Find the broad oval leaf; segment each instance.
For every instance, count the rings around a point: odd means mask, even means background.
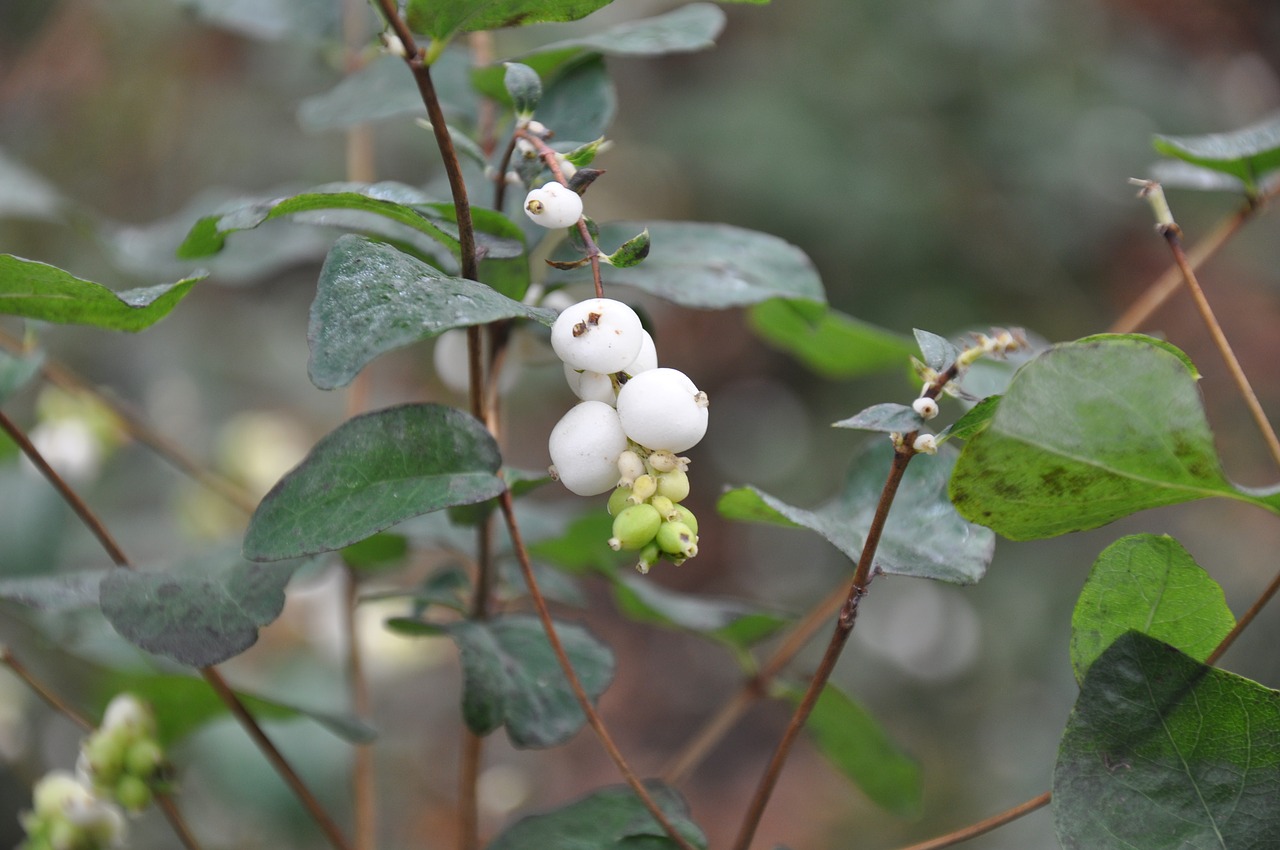
[[[348,234],[339,238],[330,251],[319,277],[316,297],[311,306],[308,340],[311,353],[307,368],[313,384],[324,390],[347,385],[365,365],[381,354],[439,334],[448,329],[484,324],[504,319],[523,318],[553,324],[555,311],[527,306],[475,281],[448,276],[431,266],[387,244]]]
[[[566,61],[548,81],[536,117],[555,133],[555,139],[560,147],[570,147],[592,141],[604,135],[617,110],[617,97],[614,85],[601,57],[597,54],[587,54]]]
[[[1097,527],[1140,510],[1212,496],[1235,498],[1274,511],[1280,510],[1278,495],[1235,488],[1223,475],[1193,375],[1182,356],[1170,352],[1166,344],[1131,336],[1100,337],[1052,347],[1016,373],[987,427],[968,441],[957,465],[949,490],[959,513],[1012,539],[1034,539]]]
[[[130,643],[148,651],[197,668],[212,666],[240,654],[256,642],[259,628],[273,622],[284,606],[284,589],[299,564],[295,562],[268,564],[247,563],[234,556],[212,567],[206,564],[199,569],[179,568],[162,572],[143,572],[119,567],[103,577],[99,589],[102,612],[114,629]]]
[[[446,42],[459,33],[494,29],[543,22],[560,22],[577,20],[610,3],[613,0],[409,0],[407,11],[407,22],[414,31],[427,34],[437,41]]]
[[[255,561],[272,561],[341,549],[410,517],[458,505],[474,503],[498,496],[506,486],[496,473],[501,463],[497,444],[481,423],[462,411],[437,404],[407,404],[354,417],[320,440],[304,460],[275,485],[253,513],[244,542],[245,557]]]
[[[1280,694],[1237,676],[1208,667],[1152,638],[1132,631],[1115,641],[1089,670],[1061,742],[1053,783],[1054,820],[1058,839],[1066,850],[1208,848],[1224,850],[1263,850],[1280,844]]]
[[[1122,538],[1103,551],[1095,562],[1075,607],[1072,619],[1071,659],[1078,680],[1083,680],[1090,665],[1112,642],[1128,631],[1135,630],[1169,644],[1200,662],[1207,658],[1235,625],[1235,619],[1227,605],[1221,588],[1194,560],[1188,552],[1172,537],[1143,534]]]
[[[100,570],[93,570],[50,575],[22,576],[0,580],[0,599],[12,601],[40,611],[60,612],[96,608],[99,604],[99,584],[110,573]]]
[[[499,835],[488,846],[488,850],[640,850],[673,850],[676,846],[628,786],[616,786],[599,789],[586,797],[555,810],[522,818]],[[690,819],[687,806],[676,790],[655,781],[644,783],[660,809],[680,834],[697,850],[707,847],[706,837]]]
[[[0,254],[0,313],[48,322],[90,325],[110,330],[137,332],[149,327],[167,315],[204,276],[193,276],[174,283],[114,292],[100,284],[81,279],[57,267],[7,254]]]
[[[974,583],[982,577],[994,551],[994,534],[959,517],[947,498],[946,490],[956,452],[941,446],[936,456],[919,456],[909,465],[897,493],[876,554],[876,566],[885,573],[937,579],[961,584]],[[722,495],[717,507],[726,518],[806,528],[818,533],[850,559],[857,563],[889,469],[893,450],[887,438],[873,442],[855,461],[841,493],[814,511],[794,507],[753,487],[738,488]]]
[[[915,350],[908,339],[834,310],[805,302],[779,298],[765,301],[752,307],[748,314],[751,328],[768,343],[790,354],[818,374],[835,379],[847,379],[899,368],[908,361]]]
[[[644,263],[627,269],[604,268],[602,272],[606,284],[628,285],[687,307],[718,309],[756,304],[776,297],[825,303],[825,294],[816,269],[804,251],[775,236],[726,225],[691,222],[620,222],[601,226],[598,242],[604,250],[622,243],[646,227],[651,235],[652,248]],[[589,272],[552,271],[549,278],[556,282],[590,281]],[[572,260],[576,258],[570,250],[556,254],[559,259]]]
[[[882,403],[870,407],[847,419],[833,423],[832,427],[890,433],[906,433],[918,430],[924,426],[924,419],[910,406],[894,403]]]
[[[513,746],[524,748],[546,748],[565,742],[581,728],[586,719],[537,617],[526,615],[511,615],[483,621],[464,621],[443,627],[459,648],[463,670],[463,715],[471,731],[483,736],[504,725]],[[558,622],[555,629],[589,698],[597,699],[613,680],[614,660],[611,650],[580,626]]]
[[[298,110],[299,125],[305,130],[312,132],[335,130],[409,114],[426,115],[421,93],[403,58],[387,54],[377,57],[358,70],[345,76],[333,88],[302,100]],[[447,50],[432,66],[432,74],[443,111],[450,122],[465,119],[468,125],[476,110],[476,95],[465,82],[472,66],[469,51]]]
[[[1195,165],[1229,174],[1241,180],[1250,192],[1256,192],[1258,184],[1267,174],[1280,166],[1280,116],[1232,132],[1190,136],[1174,136],[1158,135],[1154,137],[1154,146],[1159,152]]]
[[[699,51],[713,47],[725,24],[726,16],[720,8],[710,3],[696,2],[650,18],[618,24],[595,33],[556,42],[537,48],[536,53],[554,52],[570,48],[579,48],[610,55],[633,56],[654,56],[675,53]]]
[[[806,728],[823,754],[873,802],[895,815],[906,818],[919,817],[923,803],[922,771],[919,763],[904,752],[889,736],[869,712],[834,685],[828,684],[823,689],[806,723]],[[795,704],[799,704],[804,693],[789,688],[786,695]]]
[[[699,596],[677,592],[635,575],[624,574],[613,576],[614,597],[620,612],[631,620],[692,632],[743,649],[770,636],[789,623],[792,619],[749,603],[733,599]]]
[[[255,0],[251,3],[231,2],[224,0],[177,0],[180,4],[192,10],[202,19],[212,24],[262,40],[294,40],[319,42],[337,39],[340,34],[338,9],[326,0]]]

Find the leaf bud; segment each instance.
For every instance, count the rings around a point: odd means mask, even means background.
[[[632,486],[632,493],[627,501],[634,505],[638,505],[645,502],[656,493],[657,487],[657,482],[654,476],[645,474],[636,478]]]
[[[939,412],[939,407],[935,399],[926,396],[922,396],[914,401],[912,406],[915,412],[923,419],[927,421],[936,417]]]
[[[913,444],[913,448],[916,452],[920,453],[933,455],[937,453],[937,445],[935,436],[932,434],[922,434],[917,436]]]

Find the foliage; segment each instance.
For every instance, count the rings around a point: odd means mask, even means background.
[[[185,309],[204,271],[167,284],[112,289],[41,261],[0,254],[0,309],[24,332],[0,353],[0,403],[5,404],[1,531],[16,563],[43,565],[0,578],[0,598],[57,662],[79,671],[79,698],[100,713],[113,693],[129,691],[154,707],[159,745],[188,742],[229,714],[244,725],[334,847],[346,840],[258,722],[307,717],[349,743],[370,743],[382,721],[229,688],[216,668],[255,647],[284,611],[295,576],[341,576],[349,675],[361,693],[358,615],[390,601],[378,634],[408,638],[422,657],[450,645],[465,736],[457,798],[463,846],[480,846],[477,793],[485,739],[501,727],[515,749],[547,749],[593,734],[625,780],[490,830],[490,850],[706,848],[709,841],[677,787],[752,701],[775,698],[792,716],[743,816],[736,850],[747,850],[795,738],[805,729],[818,750],[876,806],[904,821],[930,815],[928,747],[904,746],[834,671],[875,583],[894,575],[970,586],[989,572],[997,537],[1029,541],[1099,528],[1144,511],[1216,497],[1259,510],[1260,523],[1280,512],[1280,487],[1248,488],[1228,478],[1192,358],[1168,341],[1131,332],[1089,335],[1040,348],[1019,331],[903,335],[841,310],[804,246],[731,222],[582,219],[544,229],[521,193],[550,185],[590,214],[609,148],[619,97],[607,58],[692,53],[710,48],[730,20],[719,6],[697,2],[641,20],[559,29],[611,4],[608,0],[415,0],[377,4],[386,49],[351,52],[343,80],[301,102],[296,119],[307,131],[358,134],[431,114],[444,180],[308,182],[308,188],[262,189],[192,210],[143,233],[89,217],[20,165],[0,158],[0,213],[47,224],[64,219],[95,229],[107,256],[158,270],[210,262],[216,287],[221,262],[243,244],[271,245],[245,262],[249,279],[325,244],[306,323],[307,375],[319,391],[350,387],[351,408],[289,469],[270,433],[231,449],[244,462],[238,482],[185,456],[111,393],[97,393],[96,414],[55,399],[23,408],[28,390],[45,381],[86,391],[47,351],[67,328],[138,333]],[[1075,604],[1068,653],[1079,689],[1053,768],[1054,830],[1062,847],[1268,847],[1280,842],[1280,696],[1268,687],[1212,666],[1253,615],[1236,620],[1217,581],[1173,537],[1134,533],[1099,553]],[[834,422],[840,447],[861,441],[835,494],[806,509],[750,483],[754,458],[735,458],[737,474],[700,525],[689,506],[688,459],[622,431],[604,469],[608,493],[591,506],[552,497],[557,473],[517,469],[519,452],[552,403],[537,370],[569,292],[638,301],[650,341],[683,326],[685,351],[730,349],[700,333],[693,311],[740,310],[752,333],[821,379],[901,378],[914,369],[914,403],[882,400]],[[743,675],[738,696],[692,740],[663,781],[636,775],[609,733],[601,706],[626,661],[601,636],[648,634],[708,642]],[[54,472],[58,425],[99,461],[126,437],[155,449],[209,490],[249,508],[243,528],[202,501],[192,513],[241,546],[238,554],[180,527],[164,540],[169,553],[137,570],[85,498],[101,470]],[[768,599],[709,591],[689,557],[756,539],[752,526],[824,540],[848,562],[835,589],[801,617]],[[1280,162],[1280,127],[1274,120],[1226,134],[1155,137],[1155,149],[1242,192],[1247,216],[1260,212]],[[185,0],[202,19],[259,38],[336,45],[332,4],[280,0],[258,7]],[[63,521],[14,458],[21,452],[57,488],[115,565],[105,570],[80,552],[69,569],[55,568]],[[431,400],[388,380],[369,405],[369,385],[429,346],[440,383],[463,390],[467,409]],[[606,405],[645,385],[638,359],[612,373],[593,374]],[[788,668],[814,633],[831,625],[826,652],[807,679]],[[28,646],[3,661],[70,718],[82,715],[18,661]],[[529,40],[494,62],[486,32],[511,28]],[[55,821],[38,800],[26,848],[41,850]],[[155,761],[145,797],[169,795],[169,764]],[[710,394],[689,381],[680,399],[705,419]],[[1186,268],[1178,228],[1162,221],[1160,232]],[[567,334],[574,340],[603,326],[594,311]],[[626,512],[653,520],[631,546]],[[596,629],[604,603],[628,631]],[[261,498],[245,495],[260,467],[271,470]],[[944,428],[933,421],[940,404],[963,406]],[[164,263],[148,263],[142,242],[165,244]],[[1214,572],[1230,568],[1226,547],[1212,555]],[[363,794],[375,793],[369,772],[355,778]]]

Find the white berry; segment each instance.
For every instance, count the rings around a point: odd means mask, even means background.
[[[611,405],[615,404],[616,392],[609,374],[575,369],[566,362],[564,369],[566,380],[573,393],[581,400],[596,400],[605,402]],[[632,376],[658,367],[656,348],[648,331],[642,331],[643,340],[640,352],[632,363],[620,371]]]
[[[619,372],[635,362],[643,346],[644,332],[639,316],[627,304],[607,298],[592,298],[570,306],[561,312],[551,330],[551,343],[556,355],[573,369],[608,374]]]
[[[541,226],[554,229],[568,227],[574,224],[582,217],[583,203],[581,196],[567,187],[557,182],[550,182],[539,188],[530,191],[526,197],[524,208],[530,219]]]
[[[686,450],[697,444],[707,431],[709,400],[684,373],[671,368],[659,368],[640,373],[622,386],[617,399],[618,414],[626,435],[635,442],[650,449],[664,449],[674,453]]]
[[[935,400],[926,396],[918,398],[913,402],[913,409],[923,420],[930,420],[936,417],[939,412],[939,406]]]
[[[548,446],[555,475],[570,491],[583,496],[602,494],[614,488],[619,480],[618,458],[627,448],[627,438],[622,429],[617,412],[610,405],[597,401],[583,401],[568,411],[551,431]]]
[[[437,338],[433,350],[433,360],[436,372],[442,383],[455,393],[466,395],[470,388],[467,330],[462,327],[445,331]],[[518,346],[509,346],[499,376],[499,392],[505,393],[515,386],[521,377],[523,358]]]

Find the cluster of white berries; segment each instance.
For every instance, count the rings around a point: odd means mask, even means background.
[[[122,809],[136,814],[152,802],[154,792],[164,785],[169,768],[158,740],[155,716],[149,707],[128,693],[115,696],[105,711],[102,724],[82,742],[75,774],[56,769],[42,778],[33,789],[33,810],[22,813],[20,820],[27,836],[21,850],[100,850],[122,846],[127,828]]]
[[[551,346],[563,363],[568,384],[581,401],[564,415],[550,434],[551,474],[575,494],[587,496],[610,492],[609,513],[615,517],[610,545],[616,550],[639,550],[638,569],[643,573],[664,556],[678,563],[697,554],[697,521],[680,503],[689,494],[688,459],[678,455],[699,443],[707,429],[709,400],[682,371],[658,367],[656,349],[634,309],[613,299],[591,298],[564,309],[551,329]]]

